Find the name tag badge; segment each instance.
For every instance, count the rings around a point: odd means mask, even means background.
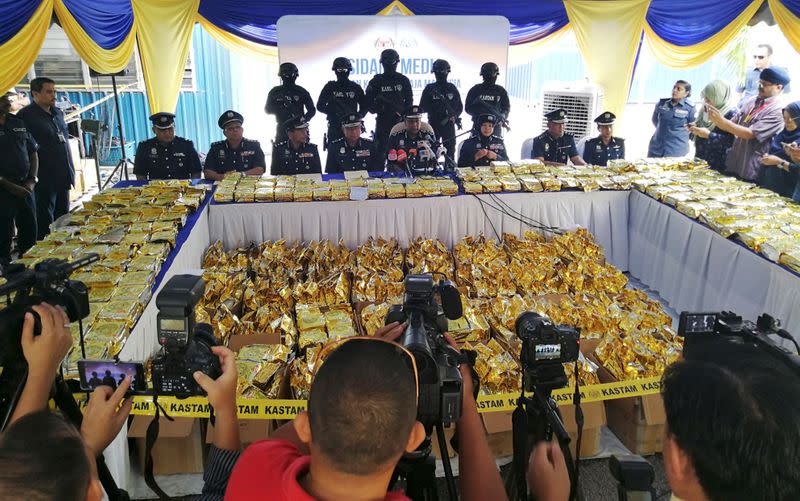
[[[66,140],[63,134],[64,133],[58,133],[58,135],[57,136],[60,143],[66,143]]]
[[[683,118],[688,116],[688,110],[678,109],[674,111],[675,116]]]
[[[356,157],[369,157],[370,155],[370,151],[368,150],[356,150],[355,153]]]
[[[242,151],[242,154],[241,152],[242,157],[251,156],[255,154],[255,151],[248,150],[246,151]]]

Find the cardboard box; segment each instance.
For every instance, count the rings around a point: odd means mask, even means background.
[[[233,351],[237,353],[242,347],[251,345],[262,344],[270,345],[271,344],[280,344],[281,342],[280,334],[276,333],[270,333],[272,334],[238,335],[230,336],[228,340],[228,347]]]
[[[486,412],[480,414],[487,434],[493,434],[512,430],[512,415],[513,411],[505,411],[501,412]]]
[[[455,432],[455,425],[451,425],[449,428],[444,428],[444,434],[448,452],[448,457],[452,458],[456,456],[455,452],[450,445],[450,441],[453,436]],[[432,452],[437,459],[441,459],[442,455],[438,443],[437,433],[435,429],[431,436],[432,446]]]
[[[666,416],[661,395],[657,394],[609,400],[605,401],[608,427],[632,453],[639,455],[648,455],[663,451],[663,438]],[[616,378],[600,364],[592,353],[587,356],[599,366],[598,376],[602,383],[615,382]]]
[[[591,457],[599,454],[600,446],[601,429],[606,423],[606,412],[604,404],[601,400],[597,402],[589,402],[581,404],[584,417],[584,422],[580,456],[582,458]],[[558,406],[562,416],[562,420],[571,439],[570,445],[570,449],[574,458],[576,453],[577,427],[575,420],[575,409],[573,405],[568,405],[564,406]]]
[[[268,438],[274,430],[274,421],[262,419],[239,419],[239,437],[243,448],[254,442]],[[209,421],[206,432],[206,444],[212,444],[214,439],[215,427]]]
[[[201,438],[200,425],[198,419],[188,418],[175,418],[173,422],[162,418],[159,423],[159,435],[152,449],[154,475],[167,475],[185,473],[202,473],[204,469],[204,445]],[[134,416],[128,432],[128,436],[135,439],[141,469],[144,471],[146,447],[145,436],[149,425],[154,416]]]

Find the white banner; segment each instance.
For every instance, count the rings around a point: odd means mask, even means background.
[[[414,103],[418,104],[423,88],[435,80],[431,70],[432,63],[437,59],[445,59],[452,65],[449,79],[458,89],[463,101],[471,87],[481,81],[479,74],[480,66],[487,61],[495,62],[501,69],[497,84],[504,85],[508,54],[509,24],[507,18],[496,16],[283,16],[277,23],[279,55],[281,63],[292,62],[300,68],[297,84],[308,90],[315,102],[326,82],[336,78],[331,68],[334,57],[347,57],[354,64],[350,78],[365,88],[372,76],[383,71],[378,60],[383,49],[394,48],[401,56],[397,70],[407,76],[411,82],[414,93]],[[322,150],[322,137],[327,128],[326,116],[319,113],[312,119],[310,128],[311,142],[319,146],[324,166],[325,154]],[[368,137],[374,129],[374,114],[368,114],[365,121]],[[464,131],[470,127],[472,121],[464,114]]]

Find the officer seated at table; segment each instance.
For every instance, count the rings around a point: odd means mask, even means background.
[[[326,173],[340,173],[346,171],[362,170],[372,172],[384,170],[384,156],[377,153],[375,142],[369,139],[361,137],[363,121],[359,114],[354,113],[346,116],[343,121],[341,127],[344,136],[334,140],[329,144],[326,166]]]
[[[387,161],[387,170],[402,173],[410,174],[414,176],[435,174],[437,166],[437,157],[433,149],[438,147],[432,127],[428,124],[421,121],[423,110],[415,105],[408,108],[404,114],[404,121],[396,125],[391,129],[388,144]]]
[[[483,114],[478,117],[478,122],[480,125],[479,134],[474,135],[462,143],[459,153],[458,162],[458,167],[488,166],[493,161],[503,161],[508,160],[507,154],[503,139],[493,134],[497,120],[496,116],[492,114]]]
[[[153,131],[156,137],[140,142],[136,152],[133,172],[138,180],[171,179],[179,179],[200,178],[202,170],[199,156],[192,142],[184,138],[175,136],[174,114],[165,112],[152,114],[149,118],[153,124]]]
[[[589,165],[607,166],[608,160],[625,159],[625,148],[624,139],[613,136],[613,127],[616,117],[612,112],[607,111],[602,113],[594,119],[600,134],[596,137],[588,140],[584,145],[583,158]]]
[[[535,138],[532,147],[531,158],[538,159],[548,165],[565,165],[571,160],[574,165],[585,165],[586,163],[578,153],[574,138],[571,133],[565,133],[565,124],[567,120],[567,111],[560,108],[550,112],[545,115],[548,121],[547,130]]]
[[[288,140],[278,142],[273,145],[271,167],[270,171],[272,175],[293,175],[300,174],[321,173],[321,163],[317,145],[308,142],[309,137],[308,130],[309,124],[303,117],[295,117],[285,122],[285,128],[288,136]]]
[[[204,175],[206,179],[215,180],[221,180],[226,172],[235,171],[248,175],[259,176],[266,171],[265,155],[258,141],[243,138],[243,116],[236,111],[228,110],[219,117],[218,124],[223,131],[226,140],[212,143],[204,164]]]

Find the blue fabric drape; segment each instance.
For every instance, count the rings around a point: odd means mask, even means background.
[[[652,0],[646,16],[646,20],[655,33],[664,40],[674,45],[683,46],[691,46],[702,42],[714,35],[731,23],[754,0],[732,0],[705,2],[694,0]],[[782,0],[783,4],[794,3],[800,8],[800,0]]]
[[[40,5],[42,0],[0,0],[0,18],[3,22],[0,22],[0,45],[4,44],[18,33],[30,20],[33,14]]]
[[[103,49],[111,50],[117,47],[126,39],[133,25],[133,12],[131,0],[63,0],[64,4],[89,37]]]
[[[199,14],[218,27],[244,39],[260,44],[273,45],[277,43],[276,23],[281,16],[294,14],[337,15],[373,15],[389,5],[389,0],[358,2],[334,2],[315,0],[299,4],[295,1],[283,0],[275,2],[264,0],[242,0],[234,2],[223,0],[200,0]],[[534,2],[523,0],[501,0],[490,5],[463,0],[453,0],[435,3],[421,0],[409,0],[402,3],[416,15],[502,15],[508,18],[511,25],[510,42],[516,44],[537,40],[563,28],[569,22],[562,0],[542,0]]]
[[[800,17],[800,0],[780,0],[780,3],[790,11],[797,17]]]

